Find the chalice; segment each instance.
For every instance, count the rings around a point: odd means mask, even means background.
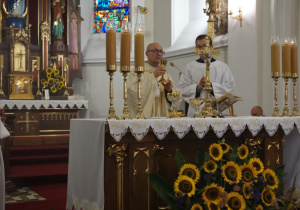
[[[166,67],[167,63],[167,60],[165,59],[161,59],[163,60],[159,60],[159,67]],[[165,84],[169,81],[163,77],[165,76],[163,75],[162,75],[161,79],[159,81]]]
[[[167,93],[167,96],[168,100],[172,102],[171,107],[172,107],[172,111],[169,114],[169,118],[180,118],[180,117],[177,112],[176,109],[176,104],[175,104],[181,97],[181,96],[180,92],[176,91],[175,92],[169,93]]]
[[[194,105],[195,109],[195,112],[193,117],[196,118],[201,118],[202,116],[199,110],[200,106],[204,101],[204,99],[196,98],[193,98],[189,99],[189,100],[192,105]]]

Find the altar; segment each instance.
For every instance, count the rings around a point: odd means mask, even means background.
[[[231,117],[229,118],[206,118],[152,119],[118,120],[92,119],[75,119],[71,121],[68,179],[67,209],[72,209],[72,205],[79,209],[162,209],[166,207],[151,188],[148,178],[148,172],[158,172],[170,182],[174,181],[177,175],[177,170],[174,158],[175,150],[179,149],[187,161],[194,161],[197,148],[201,147],[207,149],[210,144],[224,138],[228,144],[241,144],[250,138],[262,138],[261,148],[258,152],[258,156],[262,159],[266,167],[275,168],[283,163],[282,153],[283,149],[283,137],[289,135],[292,131],[299,134],[300,126],[300,117]]]

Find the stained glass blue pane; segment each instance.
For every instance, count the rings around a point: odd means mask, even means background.
[[[94,2],[94,6],[95,10],[107,9],[111,9],[127,7],[131,6],[129,4],[129,0],[95,0]]]
[[[128,8],[119,8],[121,9],[103,10],[98,10],[94,12],[94,33],[105,33],[106,31],[105,27],[107,20],[113,20],[116,22],[117,26],[117,31],[120,32],[121,30],[122,22],[128,22],[130,19],[130,9]]]

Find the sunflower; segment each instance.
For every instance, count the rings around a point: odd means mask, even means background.
[[[47,68],[46,69],[46,73],[49,74],[53,73],[53,68],[49,67]]]
[[[257,173],[255,169],[252,165],[248,164],[244,164],[244,165],[240,167],[242,175],[243,182],[244,180],[247,183],[249,183],[253,181],[253,177],[256,177],[257,175]]]
[[[226,205],[228,208],[228,210],[241,210],[246,209],[246,203],[243,197],[243,196],[236,192],[232,192],[228,194],[228,200]]]
[[[52,74],[47,73],[46,76],[48,79],[52,77],[51,76]]]
[[[275,200],[275,195],[273,191],[272,190],[264,189],[261,194],[261,198],[263,202],[266,206],[272,206],[273,204],[273,200]]]
[[[54,69],[54,74],[58,74],[57,75],[59,74],[59,70],[57,68],[55,71]]]
[[[214,162],[216,161],[210,160],[206,162],[205,161],[203,168],[204,166],[204,170],[208,173],[212,172],[213,173],[215,172],[217,168],[217,164]]]
[[[228,144],[224,143],[220,143],[221,148],[222,146],[223,154],[226,154],[229,150],[230,148]]]
[[[249,152],[248,147],[245,145],[241,145],[238,150],[238,154],[241,160],[242,159],[243,160],[248,156]]]
[[[260,205],[259,205],[254,209],[257,210],[263,210],[263,207]]]
[[[45,81],[43,84],[44,87],[47,87],[49,83],[47,82],[49,81]]]
[[[220,207],[217,205],[213,203],[207,203],[208,209],[211,210],[220,210]]]
[[[251,158],[249,162],[249,164],[253,165],[256,169],[256,170],[258,173],[259,174],[263,172],[264,170],[264,166],[262,162],[259,158]]]
[[[174,184],[174,190],[176,194],[176,192],[180,192],[184,195],[186,194],[190,197],[195,194],[196,188],[195,189],[195,184],[194,180],[187,176],[183,175],[184,176],[179,176],[175,183]]]
[[[224,191],[224,188],[217,186],[217,184],[213,183],[210,185],[205,187],[204,192],[203,191],[202,196],[203,200],[207,203],[213,203],[217,205],[218,205],[221,200],[222,202],[222,196],[221,198],[220,193]]]
[[[223,154],[223,151],[221,146],[219,145],[221,144],[217,144],[216,143],[212,144],[209,148],[209,153],[212,158],[216,161],[218,161],[222,158]]]
[[[251,195],[251,190],[252,186],[251,188],[251,183],[245,183],[243,186],[243,194],[246,199],[250,199]]]
[[[196,165],[192,164],[184,164],[181,168],[179,174],[179,176],[185,175],[189,177],[195,181],[196,183],[199,180],[200,176],[200,172],[198,168],[197,169]]]
[[[56,93],[57,92],[57,88],[55,86],[51,86],[50,89],[52,93]]]
[[[203,210],[202,206],[199,204],[197,203],[193,205],[191,209],[192,210]]]
[[[241,173],[240,167],[235,163],[231,161],[229,161],[224,165],[222,167],[222,176],[226,179],[224,180],[230,184],[238,183],[241,179],[242,176]]]
[[[267,169],[263,172],[262,176],[263,175],[265,181],[267,181],[268,185],[270,188],[270,189],[274,190],[274,189],[278,188],[279,181],[278,178],[275,173],[272,169]]]

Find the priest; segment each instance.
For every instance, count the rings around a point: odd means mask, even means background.
[[[141,106],[143,110],[143,113],[146,118],[155,117],[168,117],[168,112],[171,107],[171,102],[167,98],[167,93],[170,93],[174,91],[177,91],[174,82],[172,78],[168,73],[165,67],[159,65],[160,59],[162,61],[164,52],[162,46],[158,43],[152,43],[147,46],[145,54],[147,56],[147,60],[144,66],[144,71],[141,75]],[[128,87],[127,89],[128,95],[128,106],[131,117],[135,117],[137,113],[138,103],[138,79],[137,75],[133,70],[129,74],[127,83]],[[167,80],[164,82],[162,81],[162,77]]]
[[[200,58],[187,64],[184,68],[179,81],[178,88],[181,93],[184,100],[188,105],[188,109],[187,114],[188,117],[193,117],[195,110],[195,106],[191,105],[189,99],[192,98],[206,98],[206,93],[204,90],[206,79],[206,61],[204,55],[200,54]],[[212,91],[210,95],[213,100],[233,91],[235,86],[234,78],[228,66],[224,62],[216,60],[212,57],[210,60],[210,80],[212,87]],[[209,46],[206,46],[206,34],[202,34],[197,37],[195,41],[196,47],[201,50],[202,50],[206,47],[213,49],[211,38],[209,36]]]

